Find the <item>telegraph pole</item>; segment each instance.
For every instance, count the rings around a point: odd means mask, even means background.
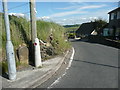
[[[35,4],[35,0],[30,0],[30,9],[31,23],[31,31],[32,43],[32,47],[33,45],[32,50],[34,57],[35,63],[35,67],[37,67],[42,66],[41,59],[40,47],[39,40],[37,37],[37,33],[36,24],[36,13]]]
[[[32,32],[31,30],[32,38],[32,43],[34,43],[35,38],[37,38],[36,25],[36,13],[35,4],[35,0],[30,0],[30,8],[31,22],[31,26]]]
[[[14,49],[13,45],[11,41],[10,30],[9,21],[7,9],[7,0],[3,0],[3,4],[4,16],[5,25],[6,35],[7,40],[6,43],[6,53],[8,65],[8,69],[9,77],[10,80],[15,80],[16,78],[16,66],[14,53]]]

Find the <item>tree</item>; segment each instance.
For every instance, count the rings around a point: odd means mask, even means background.
[[[99,35],[100,33],[100,29],[107,24],[107,21],[105,19],[99,18],[92,21],[92,22],[96,23],[94,25],[95,30]]]

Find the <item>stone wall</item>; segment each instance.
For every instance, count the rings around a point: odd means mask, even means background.
[[[28,64],[29,58],[29,51],[27,47],[28,46],[22,46],[18,49],[17,53],[18,59],[20,62],[21,63]]]

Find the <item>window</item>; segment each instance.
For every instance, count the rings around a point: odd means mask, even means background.
[[[103,31],[103,36],[109,36],[109,29],[108,28],[104,28]]]
[[[120,11],[118,11],[117,14],[117,19],[120,19]]]
[[[117,12],[115,12],[114,15],[114,19],[117,19]]]
[[[111,20],[115,19],[114,18],[114,13],[111,13]]]
[[[111,17],[110,20],[116,19],[120,18],[120,12],[113,12],[115,13],[111,13]]]

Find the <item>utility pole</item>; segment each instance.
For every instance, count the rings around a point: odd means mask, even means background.
[[[6,35],[7,40],[6,43],[6,53],[8,65],[8,69],[9,77],[10,80],[15,80],[16,78],[16,66],[14,53],[14,49],[13,45],[11,41],[10,30],[9,21],[7,9],[7,0],[3,0],[3,4],[4,16],[5,25]]]
[[[39,40],[37,37],[37,33],[36,24],[36,13],[35,4],[35,0],[30,0],[30,9],[31,23],[31,28],[32,32],[31,30],[32,44],[32,51],[34,56],[35,62],[35,67],[39,67],[42,66],[41,59],[40,47]]]

